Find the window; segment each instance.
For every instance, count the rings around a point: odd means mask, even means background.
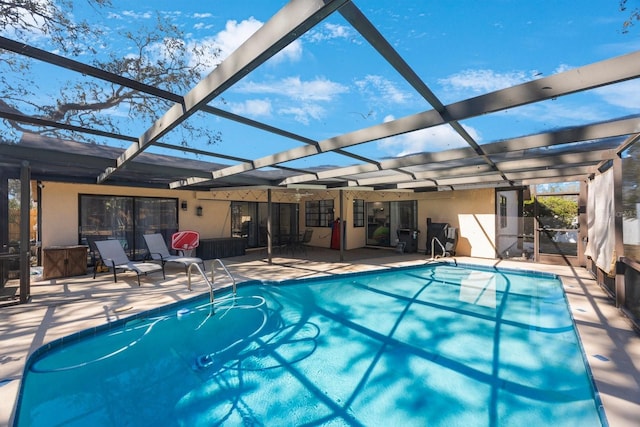
[[[507,198],[501,194],[500,199],[500,203],[499,207],[500,211],[500,227],[502,228],[506,228],[507,226]]]
[[[534,220],[534,213],[530,203],[531,196],[531,192],[529,188],[524,187],[515,189],[496,189],[496,252],[499,257],[503,259],[511,259],[526,260],[533,259],[535,245],[533,233],[535,229]],[[525,204],[529,207],[525,214]]]
[[[365,213],[364,208],[365,204],[363,199],[353,199],[353,227],[364,227],[365,223]]]
[[[305,202],[305,227],[331,227],[334,220],[334,201],[332,200],[318,200]]]

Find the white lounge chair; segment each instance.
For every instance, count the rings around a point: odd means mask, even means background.
[[[139,262],[132,262],[127,256],[123,248],[118,240],[97,240],[95,244],[102,260],[103,264],[113,270],[114,282],[117,282],[116,270],[119,270],[136,272],[139,286],[140,286],[140,275],[161,271],[165,279],[164,264]],[[94,280],[96,276],[96,271],[94,268]]]
[[[204,272],[205,266],[202,258],[177,255],[171,255],[165,241],[163,236],[158,233],[153,234],[147,234],[143,235],[151,258],[156,261],[160,261],[163,265],[168,262],[184,264],[185,272],[192,263],[201,264]]]

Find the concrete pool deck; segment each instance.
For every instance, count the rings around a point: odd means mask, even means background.
[[[166,280],[155,274],[141,278],[141,287],[137,286],[136,276],[132,273],[118,274],[118,282],[114,284],[112,273],[102,273],[94,280],[90,275],[40,281],[31,283],[31,300],[28,304],[0,306],[0,425],[11,425],[13,418],[24,366],[30,354],[41,346],[61,337],[163,305],[189,298],[210,291],[204,281],[194,276],[191,293],[187,288],[187,282],[183,267],[168,265]],[[640,338],[586,269],[509,261],[457,257],[457,262],[550,272],[561,278],[589,365],[605,410],[610,426],[640,425]],[[275,253],[271,265],[267,261],[265,251],[253,251],[244,256],[224,259],[224,263],[238,282],[254,279],[277,280],[338,274],[401,266],[424,264],[428,261],[424,254],[399,254],[383,249],[362,249],[344,252],[344,261],[339,262],[340,252],[321,248],[313,248],[294,257],[287,254]],[[231,282],[218,271],[216,277],[220,287],[227,287]],[[9,282],[4,289],[14,287],[16,283]]]

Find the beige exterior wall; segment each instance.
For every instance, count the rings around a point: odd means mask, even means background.
[[[62,245],[74,245],[78,244],[78,193],[71,187],[78,187],[70,185],[45,182],[45,186],[42,190],[41,201],[42,218],[41,241],[42,247]]]
[[[343,195],[344,204],[343,215],[347,222],[346,229],[345,250],[366,246],[366,227],[353,227],[353,199],[363,199],[367,202],[384,201],[417,200],[418,208],[418,229],[420,233],[418,239],[418,251],[425,251],[427,243],[427,232],[426,219],[430,218],[435,222],[448,222],[452,226],[458,228],[459,236],[457,251],[458,255],[488,258],[495,258],[495,223],[496,219],[495,204],[495,191],[491,189],[422,193],[355,191],[344,190]],[[330,247],[331,230],[326,228],[315,229],[313,245]],[[328,192],[324,197],[334,199],[335,217],[339,217],[340,207],[340,197],[338,191]],[[304,228],[304,204],[301,204],[301,229]]]
[[[495,191],[491,189],[483,189],[479,190],[473,190],[429,193],[425,201],[419,204],[419,217],[424,223],[420,224],[421,236],[420,248],[426,248],[426,218],[431,218],[433,222],[447,222],[452,226],[458,228],[458,237],[457,255],[487,258],[495,258],[495,225],[496,221],[495,204]]]
[[[78,243],[78,206],[80,194],[112,195],[154,197],[168,197],[178,199],[179,203],[183,200],[187,201],[187,211],[178,208],[178,230],[197,230],[203,238],[230,237],[231,231],[230,202],[199,199],[200,192],[173,190],[150,189],[101,185],[88,185],[44,182],[41,205],[42,213],[42,232],[41,237],[42,247],[62,245],[74,245]],[[201,206],[203,210],[203,216],[196,216],[196,206]]]
[[[178,199],[178,225],[180,230],[194,230],[199,232],[202,238],[231,237],[231,201],[267,202],[267,191],[260,189],[243,189],[231,191],[204,192],[137,188],[102,185],[86,185],[46,182],[42,192],[42,247],[77,244],[78,232],[78,202],[80,194],[122,195],[152,197],[170,197]],[[344,207],[342,213],[346,221],[345,246],[347,250],[365,246],[366,240],[366,227],[353,227],[353,199],[362,199],[366,202],[381,201],[418,200],[418,250],[422,252],[426,249],[426,219],[431,218],[433,222],[447,222],[459,229],[458,255],[491,258],[495,258],[495,193],[493,189],[421,193],[360,191],[343,190]],[[334,218],[340,217],[340,192],[336,190],[315,191],[312,196],[272,190],[272,203],[300,203],[300,232],[304,231],[305,199],[311,197],[315,200],[334,199]],[[331,241],[331,227],[316,227],[310,245],[329,248]],[[180,207],[182,201],[187,201],[187,210],[183,211]],[[196,209],[202,206],[203,216],[196,216]]]

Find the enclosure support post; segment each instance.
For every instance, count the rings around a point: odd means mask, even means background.
[[[340,242],[340,262],[344,262],[344,246],[346,230],[345,224],[344,213],[344,190],[340,189],[339,192],[339,205],[340,203],[339,214],[340,222],[338,225],[341,229],[339,230]]]
[[[267,246],[268,264],[271,265],[272,263],[272,203],[272,191],[270,187],[267,191]]]
[[[20,303],[25,303],[29,301],[30,297],[30,206],[30,167],[28,162],[24,161],[22,164],[20,177],[21,189],[20,212],[20,244],[19,248],[20,252]]]

